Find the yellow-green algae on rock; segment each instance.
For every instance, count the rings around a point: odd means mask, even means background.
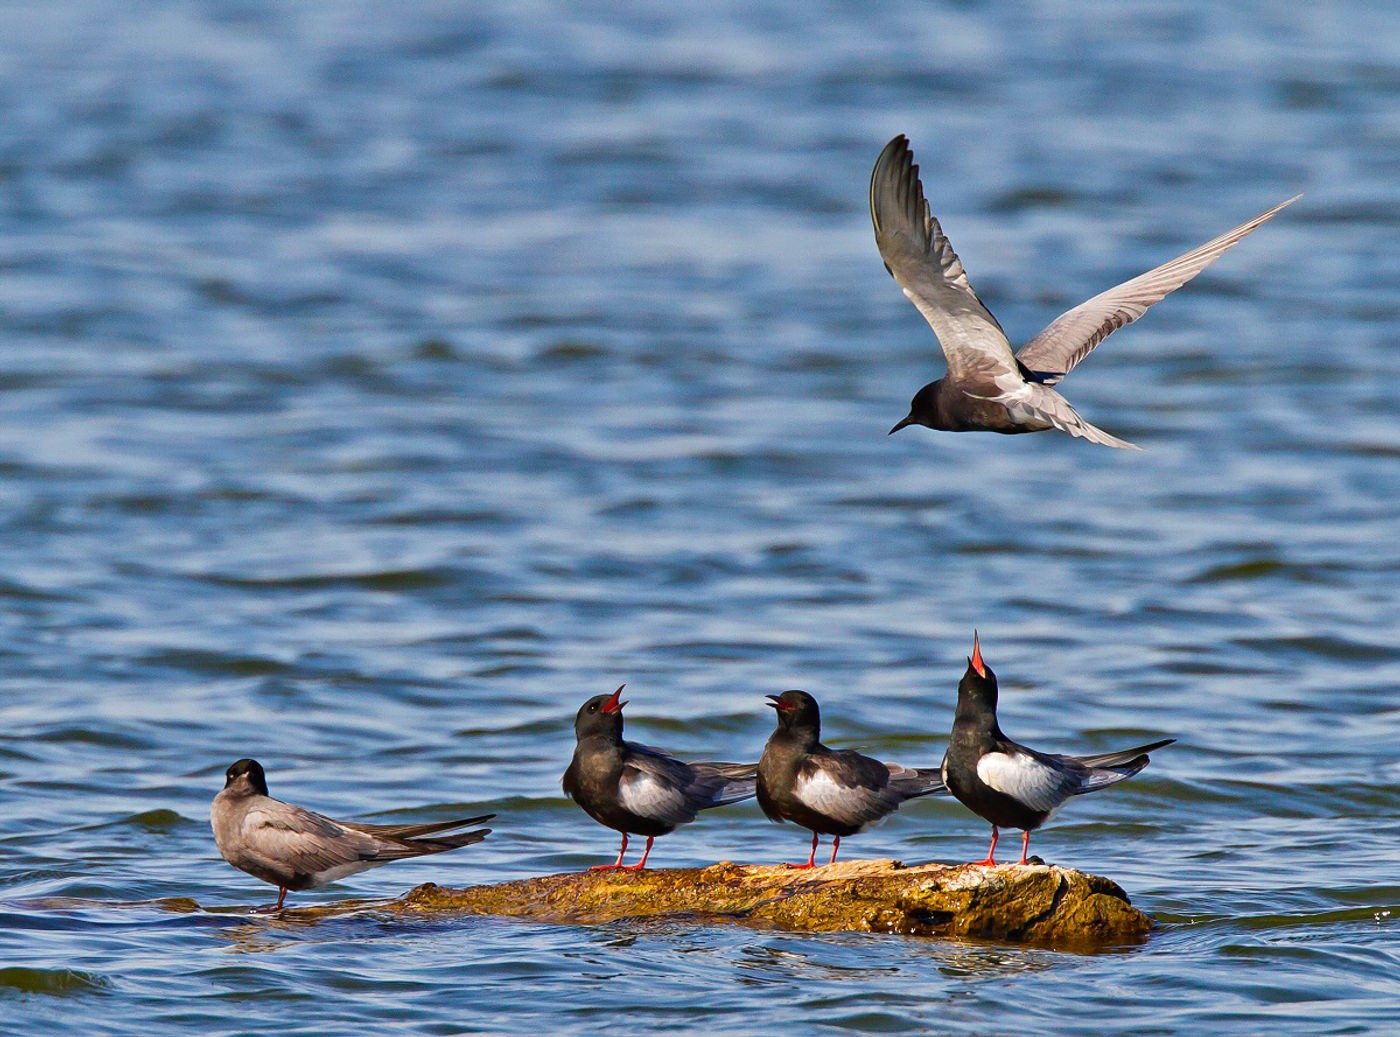
[[[1152,919],[1132,906],[1122,888],[1108,879],[1054,866],[904,865],[896,860],[851,860],[809,870],[721,863],[702,869],[661,869],[632,872],[606,871],[560,874],[492,885],[452,889],[426,883],[394,903],[394,910],[417,913],[453,912],[505,916],[568,924],[597,924],[632,918],[687,917],[793,931],[857,931],[1002,941],[1079,950],[1091,950],[1142,942],[1151,927]]]

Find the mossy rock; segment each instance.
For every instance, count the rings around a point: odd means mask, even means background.
[[[597,924],[632,918],[683,917],[802,932],[857,931],[997,941],[1078,950],[1097,950],[1143,942],[1153,921],[1130,904],[1124,890],[1108,879],[1054,866],[904,865],[896,860],[852,860],[809,870],[720,863],[707,868],[570,873],[453,890],[429,883],[414,889],[392,905],[391,910],[416,913],[455,912],[513,917],[568,924]]]

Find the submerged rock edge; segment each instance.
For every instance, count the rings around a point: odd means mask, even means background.
[[[1132,906],[1124,890],[1109,879],[1055,866],[904,865],[897,860],[851,860],[806,871],[723,862],[706,868],[569,873],[456,889],[425,883],[388,906],[398,913],[459,913],[510,917],[565,924],[601,924],[626,919],[681,917],[798,932],[851,931],[994,941],[1082,951],[1100,950],[1143,943],[1153,926],[1152,918]]]

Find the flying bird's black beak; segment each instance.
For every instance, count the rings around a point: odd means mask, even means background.
[[[912,412],[894,425],[886,435],[891,435],[907,426],[916,423]]]

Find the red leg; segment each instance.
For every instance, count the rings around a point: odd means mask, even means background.
[[[834,839],[833,849],[829,864],[834,864],[836,860],[837,852],[839,849],[840,841],[840,837],[836,836]]]
[[[252,909],[254,913],[264,913],[268,914],[279,911],[283,908],[284,899],[287,892],[287,887],[283,886],[279,886],[279,896],[275,905],[266,906]]]
[[[987,858],[983,861],[974,863],[981,866],[995,866],[996,862],[994,858],[994,854],[998,839],[998,829],[994,824],[993,829],[991,842]]]
[[[1028,844],[1029,836],[1029,830],[1025,830],[1023,833],[1023,850],[1022,857],[1019,863],[1022,865],[1027,865]]]
[[[627,866],[625,865],[621,866],[621,870],[640,870],[644,868],[655,838],[648,836],[643,856],[639,862],[633,865]]]
[[[617,860],[612,864],[604,864],[591,867],[589,870],[614,870],[622,867],[622,863],[628,843],[628,836],[623,832],[621,846]]]
[[[795,869],[807,869],[815,867],[815,853],[818,843],[819,835],[814,831],[812,839],[811,853],[809,855],[809,860],[803,864],[793,864],[789,863],[784,866]]]

